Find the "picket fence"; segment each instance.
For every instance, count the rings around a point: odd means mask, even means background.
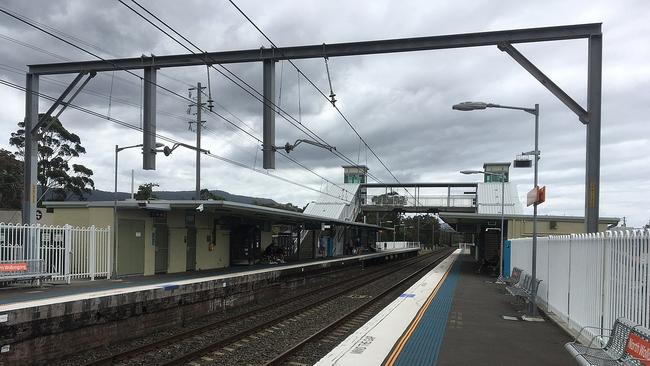
[[[611,328],[616,318],[624,317],[646,327],[650,327],[650,272],[649,268],[650,230],[626,230],[587,234],[578,234],[544,237],[538,237],[536,277],[542,280],[537,295],[537,303],[571,330],[578,331],[586,326],[595,328],[585,330],[592,335],[608,335],[607,328]],[[532,261],[532,238],[511,240],[511,269],[516,266],[530,274]]]
[[[63,280],[69,283],[73,279],[81,279],[110,278],[111,270],[111,226],[105,228],[87,227],[29,225],[0,223],[0,282],[5,282],[14,279],[25,279],[43,277],[51,281],[59,281]]]

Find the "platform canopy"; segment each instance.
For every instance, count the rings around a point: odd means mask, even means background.
[[[229,201],[211,200],[166,200],[144,201],[131,200],[133,201],[117,201],[117,209],[139,209],[155,211],[170,211],[176,209],[200,212],[214,213],[225,216],[234,216],[282,224],[321,224],[341,226],[358,227],[376,230],[382,229],[380,226],[307,214],[275,208]],[[69,202],[49,201],[44,203],[47,208],[100,207],[114,207],[114,201],[79,201]]]

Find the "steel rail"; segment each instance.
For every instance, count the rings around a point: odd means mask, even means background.
[[[347,314],[334,321],[284,352],[263,365],[270,366],[279,365],[283,363],[307,344],[313,341],[321,338],[335,328],[350,320],[350,319],[380,300],[408,281],[422,272],[438,264],[452,252],[448,252],[429,265],[414,272],[389,288],[374,296],[369,300],[351,311]]]
[[[188,353],[162,364],[165,366],[173,366],[184,365],[189,362],[215,350],[220,349],[229,344],[235,343],[243,338],[255,333],[262,329],[268,328],[284,320],[305,312],[341,296],[344,294],[362,287],[374,282],[394,273],[395,268],[390,268],[385,271],[386,273],[361,282],[361,283],[347,288],[334,294],[322,299],[285,314],[280,315],[272,319],[243,331],[239,333],[220,340],[209,345]],[[430,258],[433,254],[421,257],[417,260],[399,267],[397,270],[403,269]],[[445,251],[444,253],[435,253],[441,254],[437,261],[447,256],[450,252]]]
[[[257,313],[290,303],[306,296],[310,296],[339,286],[343,283],[348,282],[348,278],[331,284],[272,303],[246,312],[223,319],[212,321],[193,329],[173,335],[169,337],[140,346],[135,347],[119,353],[114,354],[88,362],[84,366],[89,366],[112,365],[118,362],[139,356],[140,355],[192,337],[210,330],[219,325],[227,325],[252,316]],[[420,261],[424,260],[430,256],[421,256],[414,261],[410,259],[403,260],[411,265]],[[366,275],[372,275],[393,269],[392,266],[389,268],[382,268],[372,271]],[[348,267],[343,269],[325,273],[328,274],[337,273],[352,269]],[[305,276],[305,278],[311,278],[324,273],[318,273],[313,275]],[[394,264],[405,263],[400,261]]]

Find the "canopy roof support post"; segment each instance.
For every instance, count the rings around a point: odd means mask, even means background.
[[[588,75],[587,98],[589,121],[587,125],[586,148],[586,170],[585,209],[585,232],[592,233],[598,231],[599,215],[599,197],[600,163],[601,129],[602,59],[602,35],[594,35],[589,38],[588,55]]]
[[[33,131],[38,122],[39,98],[39,75],[28,73],[26,76],[26,103],[25,124],[24,175],[22,223],[27,225],[36,224],[37,191],[38,183],[37,175],[38,171],[38,134]]]
[[[156,170],[156,161],[155,157],[156,153],[156,69],[153,67],[146,67],[144,70],[144,82],[143,105],[143,170]]]
[[[275,169],[275,110],[274,106],[275,94],[275,60],[268,59],[263,61],[263,97],[264,101],[263,106],[263,169]]]

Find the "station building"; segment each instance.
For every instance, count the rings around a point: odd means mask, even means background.
[[[475,256],[482,259],[491,260],[499,256],[501,237],[501,212],[503,208],[505,240],[532,237],[533,233],[533,215],[523,213],[523,206],[519,199],[516,185],[509,182],[511,162],[498,162],[483,164],[484,171],[492,174],[484,174],[484,182],[477,184],[475,212],[440,212],[438,216],[457,231],[465,236],[465,241],[475,243]],[[580,216],[548,215],[537,215],[537,236],[561,235],[584,232],[584,217]],[[620,219],[613,217],[600,217],[598,231],[605,231],[617,225]],[[502,177],[504,177],[502,200]]]
[[[148,275],[223,268],[235,265],[245,265],[259,263],[266,248],[274,242],[274,227],[281,224],[285,238],[281,244],[288,260],[296,260],[346,254],[351,248],[326,248],[322,238],[335,237],[338,232],[358,249],[353,252],[361,252],[374,244],[375,234],[379,228],[373,225],[266,207],[227,201],[207,200],[162,200],[146,201],[128,200],[124,201],[105,201],[45,202],[49,223],[55,225],[117,227],[115,244],[113,250],[114,273],[118,275]]]

